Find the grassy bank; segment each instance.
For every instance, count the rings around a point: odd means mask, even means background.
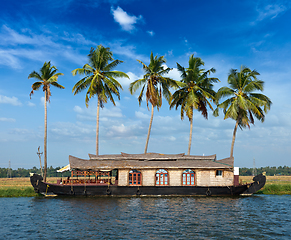
[[[266,184],[262,189],[257,192],[257,194],[267,194],[282,195],[286,194],[291,195],[291,184]]]
[[[31,184],[29,178],[0,178],[0,197],[25,197],[40,196],[35,193]],[[291,176],[267,176],[267,181],[265,187],[257,192],[257,194],[274,194],[278,195],[287,194],[291,195]],[[248,183],[252,182],[253,177],[249,176],[240,176],[240,181],[243,183]],[[52,178],[48,178],[48,182],[52,183],[56,183],[58,178],[54,177],[50,177]]]
[[[30,179],[29,177],[25,178],[0,178],[0,197],[30,197],[39,196],[39,194],[35,193],[33,187],[31,186]],[[48,181],[52,183],[56,183],[57,178],[48,178]]]
[[[267,180],[265,185],[262,189],[257,192],[257,194],[270,194],[281,195],[286,194],[291,195],[291,176],[266,176]],[[240,176],[240,180],[244,183],[248,183],[252,182],[252,176]]]
[[[39,194],[35,193],[33,187],[1,187],[0,190],[0,197],[32,197],[39,196]]]

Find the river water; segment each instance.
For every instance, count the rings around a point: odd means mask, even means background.
[[[204,197],[140,198],[44,198],[39,197],[31,198],[0,198],[0,239],[291,239],[291,196],[254,195],[250,197],[224,198],[220,197]]]

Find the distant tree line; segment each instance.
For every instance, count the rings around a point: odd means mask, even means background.
[[[3,178],[10,177],[10,172],[12,178],[19,177],[29,177],[30,175],[30,173],[34,173],[41,174],[41,172],[40,168],[32,167],[34,168],[29,169],[19,168],[16,170],[10,169],[10,171],[9,172],[9,168],[0,168],[0,178]],[[48,168],[47,169],[47,176],[50,177],[59,177],[63,176],[65,177],[70,176],[71,173],[69,172],[59,173],[56,171],[60,169],[60,167],[53,168],[52,166]]]
[[[256,174],[259,174],[265,172],[267,176],[282,175],[289,176],[291,175],[291,167],[283,166],[285,167],[279,166],[278,168],[276,167],[271,167],[267,166],[267,167],[256,168]],[[240,175],[243,176],[249,176],[253,175],[253,168],[240,168]]]

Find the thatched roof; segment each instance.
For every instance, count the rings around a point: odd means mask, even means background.
[[[122,154],[110,155],[95,155],[89,154],[90,160],[86,160],[70,156],[69,155],[69,160],[71,169],[75,169],[86,170],[90,169],[93,170],[101,170],[124,169],[157,169],[161,168],[172,169],[225,169],[233,168],[234,158],[228,158],[220,160],[216,160],[216,155],[205,156],[201,156],[185,155],[184,153],[178,154],[161,154],[157,153],[137,154],[132,154],[120,153]]]
[[[129,154],[121,152],[121,154],[103,155],[97,155],[89,154],[90,160],[139,160],[156,161],[160,160],[164,161],[168,160],[171,161],[183,159],[184,160],[188,160],[186,159],[193,160],[195,159],[200,160],[216,160],[216,155],[204,156],[185,155],[184,153],[176,154],[164,154],[156,153],[136,154]]]

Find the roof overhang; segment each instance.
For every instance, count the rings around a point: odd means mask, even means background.
[[[72,170],[70,168],[70,164],[68,164],[68,165],[58,170],[56,171],[58,172],[62,172],[60,173],[64,172]]]

